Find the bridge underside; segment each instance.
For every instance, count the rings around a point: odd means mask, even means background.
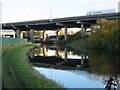
[[[3,23],[2,26],[3,29],[12,29],[16,30],[17,29],[22,31],[23,30],[25,31],[33,29],[34,30],[54,30],[65,27],[71,28],[72,27],[76,27],[80,28],[82,23],[83,24],[84,24],[85,27],[89,27],[91,24],[95,24],[96,22],[96,20],[107,19],[116,19],[120,18],[120,13],[112,13],[108,14],[103,14],[97,15],[81,16],[75,17],[59,18],[50,20],[50,19],[43,20],[27,21],[21,22],[7,23]]]
[[[75,21],[72,22],[67,22],[59,23],[55,23],[41,24],[36,24],[38,25],[34,24],[31,24],[27,25],[29,24],[21,25],[16,25],[12,26],[14,25],[10,26],[12,25],[8,26],[10,25],[6,26],[4,26],[1,28],[5,30],[6,29],[10,29],[23,31],[34,30],[42,31],[47,30],[55,30],[60,29],[65,27],[70,28],[75,28],[73,27],[81,28],[81,21],[80,23],[78,23]],[[96,20],[92,21],[88,23],[87,22],[89,21],[83,22],[82,23],[83,25],[84,23],[84,27],[88,28],[92,25],[90,24],[95,24],[96,21],[94,21]]]

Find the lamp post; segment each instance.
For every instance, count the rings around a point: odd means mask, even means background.
[[[52,71],[53,67],[50,67],[51,71],[51,80],[52,78]]]
[[[52,0],[50,0],[50,23],[52,20]]]

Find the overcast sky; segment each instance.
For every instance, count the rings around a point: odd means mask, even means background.
[[[117,9],[119,0],[0,0],[1,4],[2,12],[2,22],[16,22],[20,21],[37,20],[43,19],[58,18],[65,17],[76,16],[80,16],[84,15],[89,11],[96,10],[109,9],[113,8]]]

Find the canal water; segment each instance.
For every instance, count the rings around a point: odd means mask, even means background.
[[[110,82],[112,82],[111,87],[115,88],[119,88],[120,80],[120,57],[120,53],[118,52],[109,52],[100,50],[96,51],[90,50],[91,51],[83,50],[85,51],[75,50],[74,49],[67,47],[62,47],[54,45],[51,46],[47,45],[41,45],[30,52],[30,61],[33,66],[33,68],[39,72],[44,75],[48,78],[53,80],[62,85],[66,88],[103,88],[108,87]]]

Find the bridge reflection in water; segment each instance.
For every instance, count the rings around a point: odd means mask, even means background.
[[[76,51],[67,47],[60,47],[55,45],[51,46],[46,45],[42,45],[34,49],[30,52],[30,61],[33,65],[34,68],[38,71],[43,74],[50,79],[52,79],[59,83],[63,85],[67,88],[104,88],[109,85],[110,78],[112,78],[113,81],[112,82],[118,81],[116,82],[117,87],[113,86],[116,85],[113,83],[112,83],[111,87],[116,88],[120,88],[120,84],[119,86],[120,80],[120,76],[119,78],[120,72],[120,57],[118,52],[114,53],[116,54],[106,52],[104,51],[83,51],[85,52],[80,51]],[[117,79],[115,78],[116,76],[117,78]]]
[[[73,67],[73,69],[78,68],[78,69],[84,67],[89,67],[89,63],[87,58],[89,57],[83,54],[79,55],[81,56],[75,55],[74,56],[72,51],[68,51],[67,47],[51,46],[47,46],[47,45],[45,46],[37,47],[37,48],[31,51],[30,56],[30,63],[31,61],[34,65],[41,66],[47,66],[52,67],[50,66],[57,68],[71,69],[70,68],[72,69]]]

